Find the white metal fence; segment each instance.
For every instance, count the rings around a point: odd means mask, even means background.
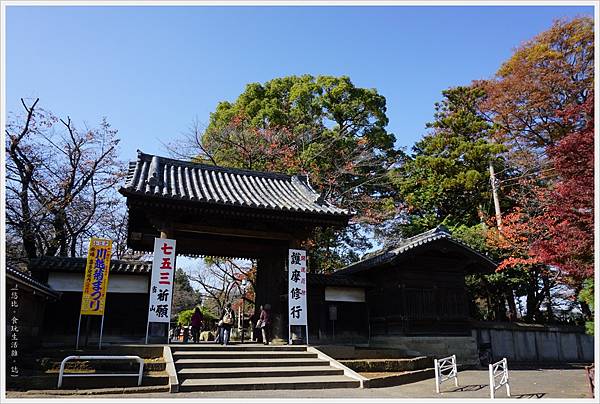
[[[456,358],[456,354],[448,357],[440,359],[434,359],[434,366],[436,386],[436,392],[440,394],[440,386],[442,382],[452,379],[454,379],[455,386],[458,387],[457,369]]]
[[[114,376],[118,377],[125,376],[138,376],[138,386],[141,386],[142,381],[144,362],[139,356],[67,356],[61,363],[58,382],[58,389],[62,386],[63,377],[77,377]],[[96,373],[89,373],[85,374],[79,373],[64,374],[65,364],[71,360],[136,360],[139,364],[139,369],[138,373],[106,373],[102,374]]]
[[[502,360],[492,364],[489,364],[489,371],[490,393],[491,399],[495,399],[495,391],[505,385],[506,387],[507,396],[510,397],[509,374],[508,375],[507,359],[503,358]]]

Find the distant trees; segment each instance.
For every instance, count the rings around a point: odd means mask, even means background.
[[[235,304],[243,298],[248,304],[246,308],[251,311],[254,306],[256,271],[256,265],[255,261],[238,260],[226,258],[216,258],[208,257],[204,259],[204,265],[200,265],[191,272],[189,276],[189,280],[197,282],[200,286],[204,296],[204,303],[207,308],[217,316],[224,310],[225,306],[229,303]],[[248,287],[244,295],[241,284],[243,280],[246,280]]]
[[[201,304],[202,300],[200,292],[194,289],[191,284],[189,277],[183,269],[177,268],[174,275],[174,283],[172,309],[173,315],[177,315],[177,313],[187,309],[192,309],[196,306]]]
[[[125,219],[121,203],[114,190],[116,185],[124,176],[124,168],[118,158],[116,132],[104,118],[97,128],[79,130],[69,118],[60,119],[38,106],[39,99],[29,103],[22,100],[25,114],[11,117],[6,126],[6,208],[7,234],[12,243],[10,258],[29,259],[43,255],[77,256],[87,250],[86,240],[90,237],[104,234],[108,227],[112,228]]]

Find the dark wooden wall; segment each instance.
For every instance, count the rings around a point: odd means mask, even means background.
[[[103,334],[106,338],[114,337],[126,341],[137,340],[145,338],[148,307],[148,295],[133,293],[109,293],[106,300],[104,329]],[[77,329],[81,299],[81,292],[64,292],[58,301],[47,304],[43,327],[45,339],[51,340],[62,338],[74,339]],[[82,338],[85,334],[88,317],[90,318],[89,337],[98,338],[101,316],[86,316],[82,318],[81,334]]]
[[[469,307],[465,286],[465,259],[458,255],[433,250],[411,255],[384,267],[374,268],[360,275],[377,285],[366,292],[369,305],[372,335],[468,335]]]

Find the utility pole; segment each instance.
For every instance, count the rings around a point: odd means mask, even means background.
[[[493,197],[494,202],[496,221],[499,230],[502,226],[502,221],[500,207],[498,192],[497,187],[497,182],[493,165],[490,159],[489,165],[490,179]]]

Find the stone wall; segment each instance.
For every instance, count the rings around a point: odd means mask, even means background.
[[[369,346],[372,348],[391,348],[402,351],[406,357],[424,356],[441,358],[449,356],[453,354],[457,356],[457,363],[464,366],[470,367],[479,365],[477,343],[474,337],[446,336],[383,336],[371,338]]]
[[[594,362],[594,337],[584,333],[583,328],[570,326],[549,326],[512,323],[477,323],[473,333],[481,350],[489,347],[494,361],[499,360],[505,357],[510,361],[523,362],[558,362],[562,363],[575,362]]]

